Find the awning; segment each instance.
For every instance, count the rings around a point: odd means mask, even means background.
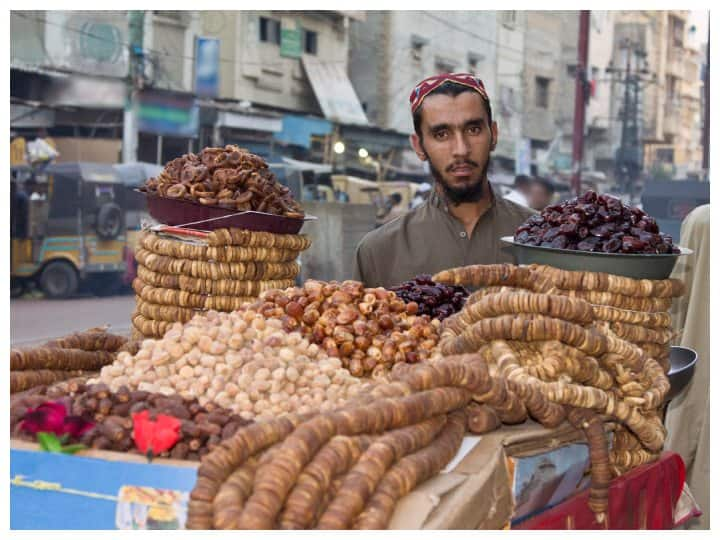
[[[326,118],[331,121],[345,124],[368,125],[368,120],[343,65],[339,63],[324,62],[307,55],[303,55],[302,62],[316,97]]]
[[[255,131],[278,132],[282,131],[283,127],[283,121],[281,117],[270,116],[254,114],[246,114],[230,111],[218,111],[217,125],[221,127],[225,127]]]
[[[331,173],[333,168],[332,165],[322,164],[291,159],[292,158],[282,157],[283,165],[285,166],[303,171],[314,171],[316,174]]]
[[[312,140],[312,136],[327,135],[332,131],[332,124],[328,121],[324,119],[293,115],[284,115],[282,122],[282,130],[274,136],[277,141],[310,149]]]

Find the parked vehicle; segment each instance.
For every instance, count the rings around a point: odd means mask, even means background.
[[[50,164],[41,170],[25,166],[11,167],[11,297],[20,296],[32,280],[49,298],[66,298],[76,293],[80,285],[86,285],[97,294],[111,294],[117,291],[126,269],[125,194],[122,181],[111,165],[86,162]]]

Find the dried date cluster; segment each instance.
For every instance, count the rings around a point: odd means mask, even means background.
[[[286,331],[300,330],[312,343],[319,345],[331,356],[340,358],[351,374],[357,377],[369,375],[380,377],[387,373],[394,363],[422,361],[430,357],[437,343],[439,322],[418,313],[420,307],[416,302],[405,303],[395,292],[380,288],[365,289],[361,283],[356,281],[328,282],[309,280],[301,287],[269,291],[261,294],[259,300],[249,307],[267,317],[281,318]]]
[[[294,200],[289,188],[279,183],[262,158],[234,145],[228,145],[224,148],[205,148],[198,154],[186,154],[167,163],[161,174],[148,180],[141,190],[161,197],[191,201],[210,206],[217,206],[240,211],[257,211],[294,218],[301,218],[305,216],[298,202]]]
[[[679,249],[673,245],[672,236],[660,233],[656,220],[639,209],[626,206],[617,198],[607,195],[597,195],[594,191],[589,191],[579,197],[568,200],[556,205],[546,207],[541,214],[531,216],[516,231],[514,238],[516,242],[527,245],[592,252],[638,254],[660,254],[679,253]]]
[[[468,291],[462,286],[447,285],[435,283],[429,275],[419,275],[413,279],[390,289],[407,303],[413,302],[418,304],[418,314],[442,320],[461,310],[468,295]]]
[[[35,437],[25,433],[20,428],[20,421],[27,410],[36,407],[49,400],[57,400],[63,402],[70,414],[82,417],[96,425],[82,436],[81,442],[91,448],[137,453],[132,437],[133,422],[132,414],[146,410],[150,411],[152,417],[159,414],[171,415],[181,421],[180,440],[168,451],[159,455],[177,459],[198,460],[223,440],[230,438],[241,427],[250,423],[247,419],[213,403],[207,403],[202,407],[196,399],[184,399],[178,395],[167,396],[162,394],[130,389],[126,386],[120,386],[115,393],[105,384],[86,385],[80,381],[48,388],[42,392],[30,392],[13,396],[11,400],[11,436],[35,441]]]

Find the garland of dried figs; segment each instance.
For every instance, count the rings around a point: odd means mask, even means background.
[[[604,476],[607,468],[617,476],[636,466],[658,459],[665,435],[659,411],[668,389],[669,349],[673,335],[667,310],[673,298],[683,295],[683,284],[676,280],[638,280],[602,273],[564,271],[546,266],[486,265],[453,269],[434,276],[435,281],[480,288],[469,297],[464,310],[444,321],[440,345],[444,354],[479,351],[509,379],[525,381],[538,388],[553,402],[574,406],[612,421],[614,432],[613,450],[607,454],[606,441],[598,438],[596,443],[604,447],[590,450],[596,459],[594,466]],[[607,460],[597,461],[603,455],[608,455]]]

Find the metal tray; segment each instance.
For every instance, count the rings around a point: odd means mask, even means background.
[[[691,250],[679,246],[680,254],[630,254],[600,253],[533,246],[522,244],[515,242],[513,236],[506,236],[501,238],[502,242],[510,244],[518,264],[543,264],[566,270],[600,272],[609,273],[636,279],[667,279],[670,275],[678,257],[692,254]]]
[[[671,346],[670,361],[671,366],[668,375],[670,383],[670,389],[665,398],[665,402],[668,402],[679,395],[692,379],[694,373],[697,360],[697,352],[687,347]]]
[[[148,210],[151,216],[162,224],[174,226],[186,226],[204,230],[213,230],[221,228],[239,228],[256,231],[264,231],[279,234],[298,234],[306,221],[316,220],[316,217],[306,215],[304,219],[286,217],[262,212],[250,211],[239,213],[233,210],[220,207],[203,205],[189,201],[164,198],[135,190],[146,195]]]

